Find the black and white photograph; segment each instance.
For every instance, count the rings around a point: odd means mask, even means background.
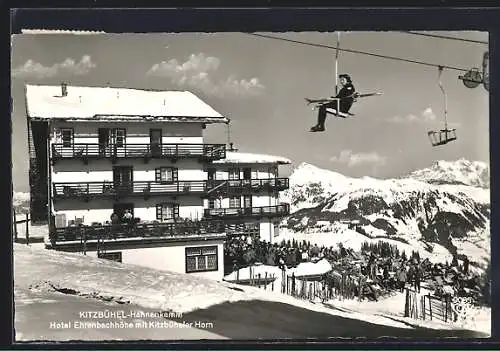
[[[117,33],[83,31],[27,30],[12,35],[11,46],[14,342],[25,342],[171,340],[303,340],[348,338],[491,338],[489,74],[488,31],[360,31]]]

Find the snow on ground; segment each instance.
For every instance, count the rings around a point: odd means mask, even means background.
[[[146,308],[184,313],[205,308],[226,302],[257,300],[279,302],[314,311],[375,324],[407,329],[412,327],[406,322],[397,321],[383,316],[354,311],[344,311],[297,299],[280,293],[278,288],[274,292],[257,288],[210,280],[194,276],[161,271],[99,259],[79,254],[58,252],[15,244],[14,253],[15,291],[27,289],[34,284],[39,284],[39,289],[44,290],[47,286],[45,282],[49,281],[53,284],[88,294],[97,293],[103,296],[110,296],[122,299]],[[403,310],[403,304],[393,308]]]
[[[451,323],[445,323],[435,320],[418,320],[403,316],[400,306],[404,306],[405,300],[405,294],[399,293],[393,293],[392,295],[381,300],[377,301],[359,301],[356,299],[352,300],[344,299],[345,300],[337,299],[327,302],[336,308],[340,308],[349,311],[365,314],[391,316],[401,322],[405,322],[424,327],[431,327],[443,329],[455,329],[458,327],[479,331],[484,333],[491,334],[491,308],[481,307],[476,307],[471,310],[470,314],[470,318],[465,321],[459,321]],[[423,287],[419,296],[427,295],[431,292]]]
[[[245,153],[239,152],[235,152],[227,151],[224,159],[213,161],[213,163],[223,164],[228,163],[248,163],[252,164],[261,163],[271,164],[275,163],[280,164],[291,164],[291,160],[283,157],[263,154]]]

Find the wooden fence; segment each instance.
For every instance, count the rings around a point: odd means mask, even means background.
[[[442,297],[442,298],[429,295],[420,295],[415,291],[407,288],[406,291],[404,311],[404,316],[416,319],[431,320],[437,320],[445,322],[452,322],[456,320],[456,316],[451,307],[451,297]]]
[[[30,245],[29,244],[30,240],[29,233],[29,223],[31,219],[28,213],[25,214],[25,218],[21,220],[18,220],[16,214],[15,210],[12,211],[13,219],[12,221],[13,225],[12,231],[13,229],[14,242],[19,242],[24,241],[24,240],[18,237],[18,224],[22,224],[25,223],[25,238],[26,244]]]
[[[249,271],[248,278],[240,278],[240,270],[236,270],[236,278],[233,282],[237,284],[254,286],[259,288],[263,288],[265,290],[270,289],[268,290],[274,291],[274,288],[276,277],[275,275],[267,272],[261,273],[255,273],[255,267],[249,265],[248,269]]]
[[[359,289],[360,283],[356,278],[344,273],[344,274],[335,273],[331,272],[330,274],[304,277],[296,277],[293,275],[288,275],[282,279],[282,292],[302,299],[327,301],[333,298],[346,299],[350,299],[361,298],[364,289]],[[361,283],[364,288],[365,284]]]

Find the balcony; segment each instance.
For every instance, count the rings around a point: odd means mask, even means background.
[[[162,238],[184,238],[188,236],[224,235],[226,228],[223,222],[219,221],[200,221],[180,220],[179,222],[165,223],[160,222],[150,223],[111,224],[86,226],[75,226],[58,228],[54,228],[50,235],[50,240],[53,246],[57,243],[74,241],[81,242],[139,238],[148,238],[152,240]]]
[[[58,161],[65,159],[78,159],[87,164],[92,159],[110,159],[114,164],[119,159],[142,158],[146,163],[151,159],[168,159],[173,162],[183,158],[195,158],[201,161],[210,161],[222,159],[226,158],[226,149],[224,144],[125,144],[122,146],[104,146],[97,143],[77,143],[70,146],[65,146],[61,143],[52,144],[52,160],[54,164]]]
[[[270,178],[266,179],[251,179],[229,180],[207,180],[207,196],[210,197],[226,196],[248,194],[252,194],[260,192],[271,192],[282,191],[289,188],[289,178]]]
[[[258,219],[263,218],[282,217],[287,215],[290,213],[290,209],[289,204],[285,203],[281,203],[283,204],[272,206],[253,207],[243,208],[222,208],[204,209],[204,217],[208,219],[232,219],[253,218]]]
[[[112,182],[87,182],[53,183],[53,196],[54,200],[69,199],[80,199],[87,201],[97,198],[116,198],[128,196],[142,196],[146,198],[156,195],[168,195],[173,196],[182,195],[197,194],[204,195],[206,192],[206,181],[181,181],[169,182],[137,181],[126,184],[115,184]]]

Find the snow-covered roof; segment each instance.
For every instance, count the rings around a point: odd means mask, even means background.
[[[218,160],[213,162],[219,164],[280,164],[291,164],[291,160],[283,157],[261,154],[246,153],[227,151],[225,159]]]
[[[62,85],[26,85],[26,100],[28,116],[33,119],[60,119],[89,121],[94,120],[130,121],[147,119],[157,121],[183,121],[209,123],[227,123],[228,119],[219,113],[191,92],[187,91],[157,91],[126,88],[100,87],[66,86],[67,95],[63,96],[63,90]]]

